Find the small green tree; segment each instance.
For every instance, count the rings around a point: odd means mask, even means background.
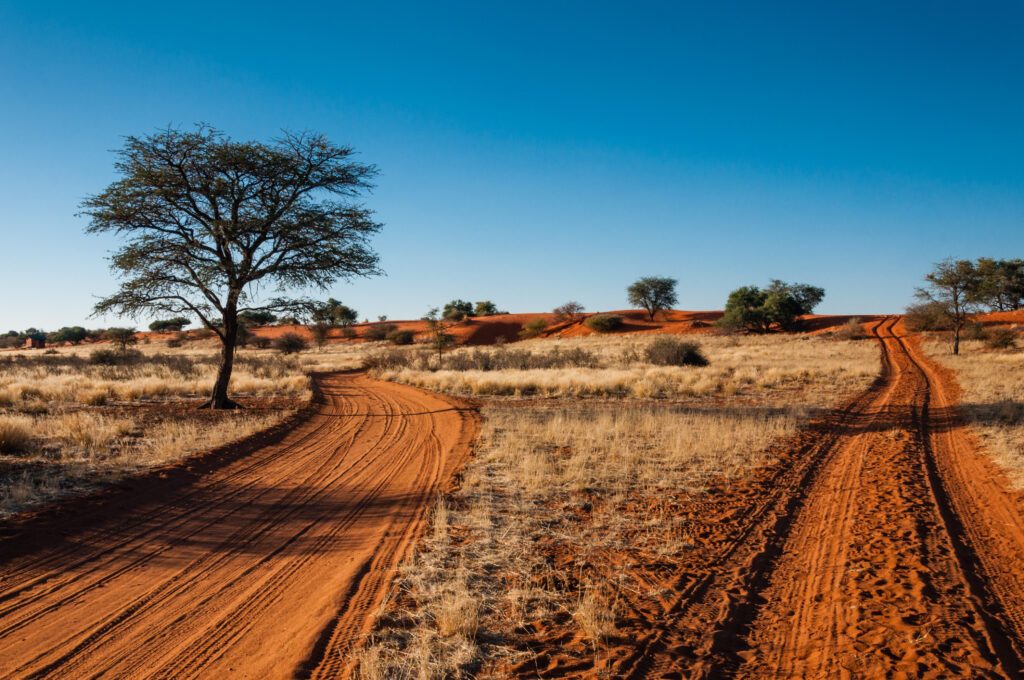
[[[664,277],[643,277],[636,281],[627,288],[627,292],[629,303],[646,310],[652,322],[658,312],[670,308],[678,302],[676,290],[677,280],[672,278]]]
[[[137,344],[136,330],[133,328],[124,328],[116,327],[107,329],[104,334],[105,339],[115,345],[122,354],[126,353],[129,346]]]
[[[497,315],[499,311],[496,305],[491,300],[484,300],[482,301],[477,301],[472,314],[479,317]]]
[[[723,328],[733,330],[745,329],[760,332],[767,332],[775,325],[785,330],[792,329],[796,321],[800,316],[811,313],[824,297],[825,293],[824,289],[804,284],[791,284],[778,280],[772,280],[767,288],[763,289],[756,286],[745,286],[732,291],[727,299],[724,315],[716,324]]]
[[[971,261],[948,258],[934,265],[933,270],[925,275],[926,286],[917,289],[916,296],[924,302],[935,303],[949,320],[953,330],[952,354],[959,355],[961,333],[972,312],[976,310],[978,302],[976,294],[980,286],[980,281],[977,268]]]
[[[553,311],[556,320],[561,322],[572,321],[577,321],[582,318],[585,307],[581,303],[574,301],[570,301],[554,308]]]
[[[283,334],[274,340],[274,348],[285,354],[292,354],[300,352],[306,349],[308,345],[305,339],[296,333],[288,333]]]
[[[180,332],[187,326],[192,322],[186,317],[175,317],[173,318],[156,320],[149,324],[149,330],[156,332]]]
[[[276,315],[268,311],[261,310],[255,311],[246,311],[238,313],[238,319],[240,323],[244,323],[251,327],[266,326],[274,323],[279,319]]]

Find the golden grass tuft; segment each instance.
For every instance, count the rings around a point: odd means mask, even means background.
[[[0,453],[9,454],[26,452],[31,447],[33,439],[34,424],[32,419],[26,416],[8,415],[1,415],[0,420]]]

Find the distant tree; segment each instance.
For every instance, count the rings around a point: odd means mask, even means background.
[[[919,300],[937,304],[949,320],[953,331],[952,354],[959,355],[961,333],[971,314],[977,307],[976,291],[981,287],[977,267],[970,260],[956,260],[949,258],[934,265],[933,270],[924,276],[926,286],[917,289],[916,295]]]
[[[41,330],[34,327],[30,327],[24,331],[21,335],[21,339],[30,339],[42,341],[46,339],[47,336],[45,332]]]
[[[322,349],[326,343],[330,332],[331,326],[323,322],[315,322],[309,326],[309,328],[318,349]]]
[[[994,311],[1007,311],[1020,309],[1024,300],[1024,260],[1017,259],[1009,260],[997,260],[990,258],[979,258],[975,265],[977,277],[970,295],[973,302],[985,306]]]
[[[437,308],[431,308],[423,318],[427,323],[430,340],[430,346],[438,351],[438,360],[440,365],[443,357],[443,351],[454,344],[455,340],[454,336],[448,333],[448,324]]]
[[[253,340],[256,337],[246,324],[240,322],[237,333],[237,345],[240,347],[247,347]]]
[[[473,310],[473,315],[480,317],[497,315],[499,311],[496,305],[491,300],[484,300],[482,301],[477,301]]]
[[[585,307],[581,303],[574,301],[570,301],[554,308],[553,312],[557,321],[563,322],[570,321],[577,321],[582,318]]]
[[[721,327],[733,330],[743,329],[767,333],[775,325],[785,330],[791,329],[799,316],[810,314],[826,295],[824,289],[806,284],[791,284],[776,280],[772,280],[767,288],[763,289],[756,286],[745,286],[732,291],[727,300],[723,317],[716,323]]]
[[[771,322],[764,307],[767,297],[766,293],[756,286],[744,286],[731,292],[728,297],[723,316],[717,323],[718,326],[731,330],[745,329],[766,332],[770,329]]]
[[[798,317],[812,312],[817,305],[824,299],[825,293],[824,289],[806,284],[791,284],[776,280],[772,280],[765,292],[766,296],[764,304],[765,311],[769,321],[776,324],[784,330],[790,330]]]
[[[111,258],[112,268],[121,278],[119,291],[96,304],[96,314],[111,312],[132,316],[151,312],[193,315],[222,341],[220,365],[207,407],[219,409],[238,406],[228,396],[241,312],[305,310],[311,301],[286,297],[288,291],[312,288],[325,289],[340,279],[378,274],[378,258],[367,241],[381,227],[355,199],[369,186],[376,168],[352,160],[353,149],[335,145],[322,135],[286,133],[272,143],[236,142],[211,127],[200,126],[194,131],[167,130],[143,137],[128,137],[115,165],[122,178],[83,203],[83,213],[91,218],[89,233],[116,233],[126,240]],[[256,302],[256,290],[267,290],[277,296]]]
[[[128,347],[137,343],[136,330],[133,328],[124,328],[116,327],[107,329],[104,334],[104,338],[114,344],[122,354],[126,352]]]
[[[377,320],[382,323],[387,321],[389,316],[385,315],[378,315]]]
[[[358,315],[357,311],[343,304],[339,301],[333,298],[329,298],[326,302],[321,305],[315,306],[312,312],[313,320],[322,322],[332,326],[346,326],[354,324],[358,320]]]
[[[187,326],[192,322],[187,317],[175,317],[173,318],[156,320],[149,324],[149,330],[156,332],[180,332]]]
[[[76,345],[80,343],[87,337],[88,333],[84,327],[78,326],[73,327],[64,327],[51,334],[49,338],[50,342],[69,342]]]
[[[450,321],[460,321],[469,316],[473,316],[474,307],[471,303],[460,299],[455,299],[444,305],[442,315],[443,319]]]
[[[659,311],[669,309],[678,302],[676,290],[677,280],[672,278],[664,277],[644,277],[639,279],[627,288],[627,292],[629,303],[646,310],[652,322]]]
[[[271,312],[263,310],[255,310],[253,311],[243,311],[238,314],[238,321],[250,327],[266,326],[277,322],[278,317]]]

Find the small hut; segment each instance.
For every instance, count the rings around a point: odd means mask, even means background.
[[[30,337],[26,339],[24,346],[25,349],[41,349],[45,348],[46,344],[45,339]]]

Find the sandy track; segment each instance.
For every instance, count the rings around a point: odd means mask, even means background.
[[[109,495],[100,502],[83,502],[78,512],[62,512],[30,522],[0,544],[0,674],[4,677],[332,677],[346,675],[344,657],[349,645],[372,625],[372,614],[386,592],[393,570],[422,531],[430,499],[449,480],[466,455],[478,421],[475,413],[458,402],[406,386],[374,381],[361,374],[336,374],[319,379],[318,411],[270,444],[200,465],[194,470],[140,483],[135,489]]]
[[[956,413],[953,381],[920,353],[916,338],[908,338],[895,317],[873,328],[883,350],[881,376],[868,391],[811,432],[813,440],[800,446],[786,464],[755,482],[762,491],[728,541],[722,542],[702,573],[687,574],[663,601],[660,615],[650,619],[649,630],[609,664],[612,677],[1021,677],[1024,648],[1024,514],[998,472],[976,452],[974,442]]]

